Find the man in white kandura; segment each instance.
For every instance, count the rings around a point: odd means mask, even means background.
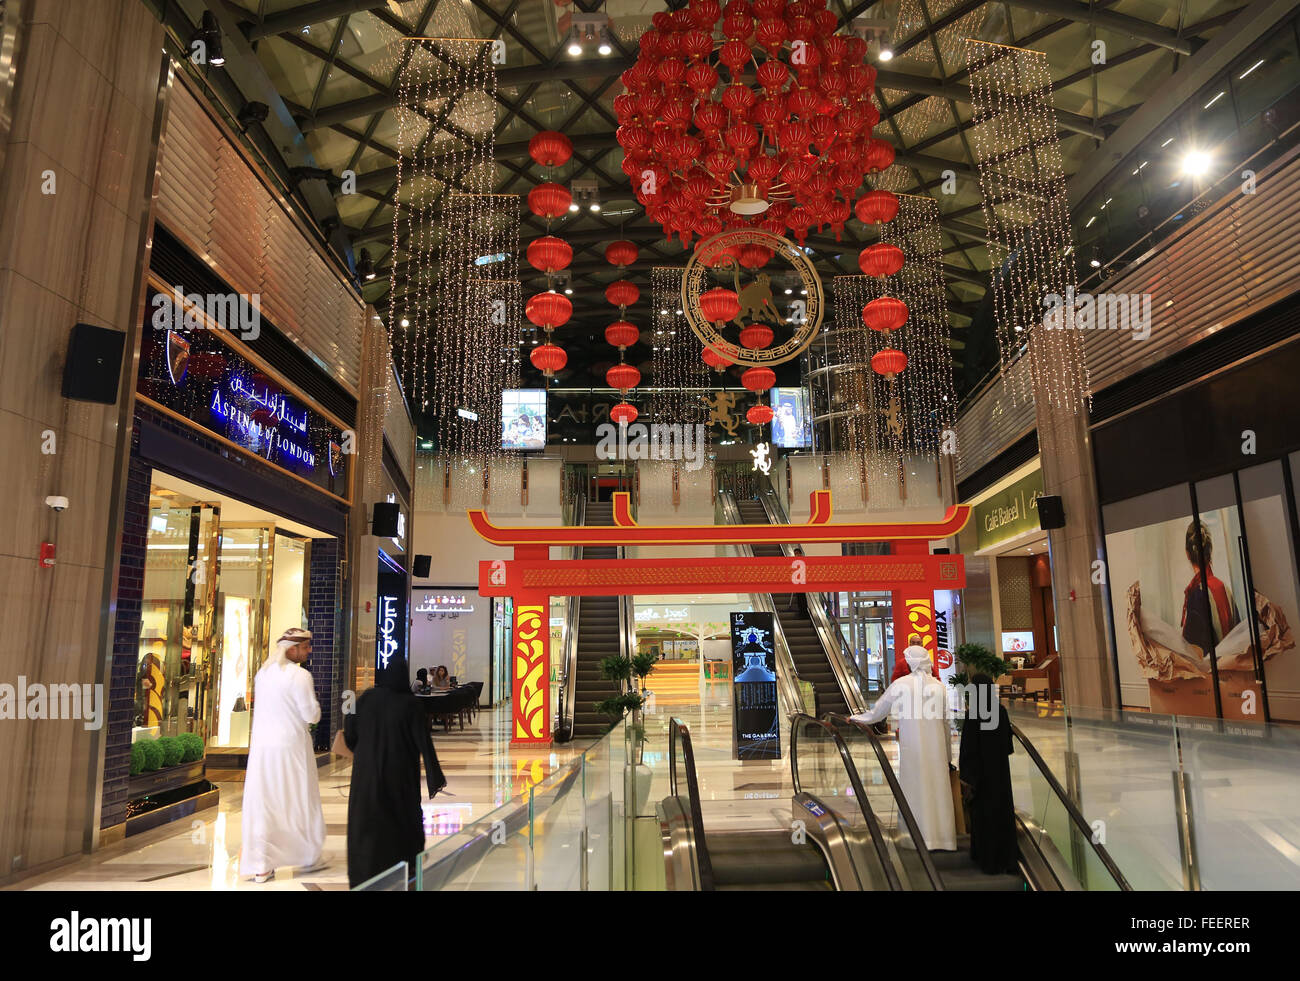
[[[274,652],[256,675],[249,757],[243,796],[240,873],[261,883],[273,878],[276,867],[292,866],[303,872],[321,869],[326,829],[309,726],[320,720],[321,710],[314,693],[312,675],[301,666],[310,657],[312,634],[306,630],[290,627],[277,642]]]
[[[944,684],[932,676],[930,657],[918,634],[910,634],[904,656],[911,673],[891,683],[869,712],[851,717],[856,722],[873,724],[885,719],[896,706],[899,711],[899,781],[928,850],[956,850],[956,840],[952,790],[950,781],[951,739],[947,714],[947,694]]]

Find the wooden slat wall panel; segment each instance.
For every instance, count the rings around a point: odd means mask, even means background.
[[[196,248],[238,292],[260,294],[261,313],[298,345],[316,357],[338,381],[355,394],[359,381],[364,304],[301,230],[276,195],[269,190],[184,83],[173,90],[162,156],[157,210],[162,221]]]
[[[1106,293],[1151,294],[1151,332],[1147,340],[1136,341],[1132,331],[1090,330],[1085,339],[1091,392],[1098,392],[1171,356],[1211,334],[1299,290],[1300,285],[1300,187],[1300,161],[1300,156],[1277,164],[1272,172],[1261,177],[1255,195],[1235,195],[1183,236],[1161,246],[1155,254],[1105,286]],[[966,479],[1034,428],[1033,404],[1016,404],[1011,395],[1016,386],[1000,378],[962,412],[955,425],[958,437],[957,480]],[[1011,373],[1028,369],[1023,359],[1011,367]]]

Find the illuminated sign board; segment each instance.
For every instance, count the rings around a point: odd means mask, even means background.
[[[779,759],[781,755],[780,742],[780,723],[774,641],[774,613],[755,611],[751,612],[731,612],[730,619],[733,660],[733,723],[735,727],[735,750],[737,759]]]
[[[377,576],[376,669],[386,668],[395,658],[405,662],[407,655],[407,612],[408,606],[406,577],[404,572],[392,571],[386,559],[381,552],[379,572]]]
[[[153,329],[146,319],[136,388],[143,404],[163,408],[189,422],[193,427],[216,435],[272,465],[346,500],[349,496],[349,467],[355,451],[355,432],[341,428],[281,382],[267,367],[245,356],[226,331],[203,329]],[[153,296],[165,295],[151,289]]]

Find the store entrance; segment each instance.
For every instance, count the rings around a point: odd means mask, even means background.
[[[328,535],[161,471],[152,474],[132,738],[197,732],[210,750],[239,750],[248,748],[254,679],[277,637],[288,627],[308,627],[311,543]]]

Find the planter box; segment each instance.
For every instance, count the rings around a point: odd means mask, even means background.
[[[145,772],[129,778],[128,799],[135,799],[178,789],[203,780],[205,772],[205,757],[200,760],[150,772]]]
[[[169,805],[148,811],[127,819],[125,823],[123,836],[127,838],[196,813],[219,804],[219,789],[213,786],[211,789]]]

